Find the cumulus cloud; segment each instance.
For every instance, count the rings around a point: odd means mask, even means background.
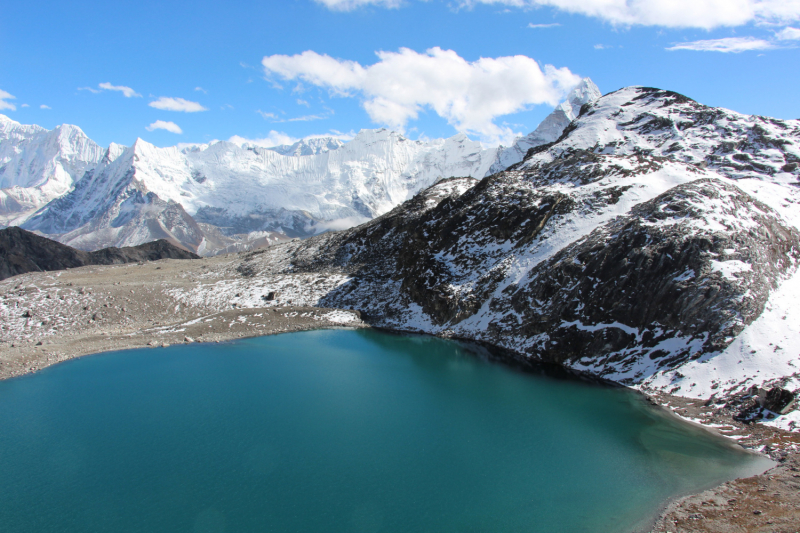
[[[110,83],[106,82],[98,85],[101,89],[106,90],[121,92],[126,98],[135,97],[141,97],[142,95],[136,92],[132,88],[125,86],[115,86]]]
[[[12,103],[5,100],[10,100],[17,99],[12,95],[4,90],[0,90],[0,110],[7,110],[16,111],[16,106]]]
[[[326,89],[333,95],[344,97],[361,96],[365,110],[373,121],[401,131],[424,110],[431,109],[460,131],[479,135],[484,142],[491,143],[506,141],[515,135],[507,126],[498,126],[493,121],[498,117],[522,111],[536,104],[556,105],[581,78],[567,69],[546,65],[542,68],[534,59],[522,55],[493,58],[482,58],[470,63],[452,51],[435,47],[421,54],[403,47],[399,52],[377,52],[379,62],[364,67],[357,62],[337,59],[311,51],[291,56],[283,55],[265,56],[262,62],[267,76],[276,76],[288,80],[298,80]]]
[[[388,8],[397,8],[403,3],[402,0],[315,0],[319,3],[322,4],[332,10],[341,11],[349,11],[361,7],[372,5],[376,5]]]
[[[774,44],[768,41],[751,37],[730,37],[732,38],[713,39],[679,43],[666,49],[671,51],[678,50],[708,51],[728,53],[738,53],[747,51],[764,50],[775,48]]]
[[[208,109],[198,103],[186,100],[182,98],[160,97],[160,98],[147,104],[151,107],[162,110],[191,113],[205,111]]]
[[[787,27],[780,31],[776,34],[776,38],[780,40],[800,40],[800,30],[792,27]]]
[[[172,133],[179,134],[183,134],[182,129],[178,125],[173,122],[160,120],[157,120],[145,128],[149,131],[153,131],[161,129]]]
[[[40,104],[40,109],[47,110],[53,109],[51,107],[43,104],[41,106]]]

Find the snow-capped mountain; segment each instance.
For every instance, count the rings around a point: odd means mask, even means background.
[[[0,114],[0,226],[10,225],[23,220],[50,201],[69,192],[76,181],[82,177],[85,171],[97,165],[109,152],[89,139],[78,126],[62,125],[50,131],[36,125],[23,125]],[[115,148],[112,152],[119,153]]]
[[[568,95],[566,101],[558,105],[533,132],[526,136],[519,138],[508,148],[500,147],[495,161],[490,168],[490,174],[501,171],[523,160],[529,150],[556,141],[568,125],[578,116],[583,105],[592,103],[601,97],[601,93],[598,87],[588,78],[584,78]]]
[[[189,219],[223,228],[227,234],[240,234],[255,231],[276,231],[292,236],[305,236],[327,229],[352,226],[384,213],[442,177],[486,174],[494,153],[463,135],[427,142],[409,140],[397,133],[384,130],[363,130],[351,141],[337,149],[306,156],[284,156],[270,149],[219,142],[206,146],[159,148],[140,140],[111,162],[103,162],[87,173],[69,194],[52,202],[29,219],[22,227],[58,237],[61,242],[80,248],[130,245],[177,230],[176,222],[182,229],[178,240],[190,249],[202,251],[203,233],[191,228]],[[170,214],[160,218],[158,212],[169,208]]]
[[[9,186],[20,185],[23,189],[10,189],[0,201],[9,212],[15,209],[13,222],[29,230],[38,231],[71,246],[89,250],[109,246],[134,246],[152,239],[167,238],[195,252],[207,254],[249,246],[261,241],[246,234],[269,235],[268,242],[353,226],[379,216],[441,179],[460,176],[484,177],[498,168],[498,148],[486,148],[462,134],[450,138],[416,142],[388,130],[363,130],[347,143],[331,137],[306,139],[291,145],[266,148],[243,142],[218,142],[159,148],[139,139],[129,148],[113,145],[105,151],[89,140],[78,128],[64,125],[51,132],[38,127],[25,127],[6,119],[9,131],[30,131],[25,138],[50,139],[49,144],[0,141],[9,175],[14,171],[14,181],[6,180]],[[585,79],[530,137],[521,139],[513,148],[519,152],[524,143],[539,143],[559,135],[584,103],[593,99],[598,90],[591,80]],[[38,202],[29,201],[24,212],[17,208],[18,198],[32,196],[44,183],[49,187]],[[519,162],[526,150],[519,157],[506,155],[504,161]]]
[[[315,155],[337,149],[345,144],[337,138],[331,137],[319,137],[317,138],[303,139],[291,145],[283,145],[267,148],[282,155],[293,156],[298,156]]]
[[[638,387],[694,397],[722,397],[767,383],[800,390],[800,314],[795,303],[800,293],[800,193],[800,121],[748,116],[704,106],[677,93],[633,86],[612,93],[587,106],[557,140],[510,169],[479,180],[464,178],[441,181],[384,215],[360,227],[279,246],[249,261],[249,275],[261,281],[257,291],[274,291],[269,281],[279,274],[348,276],[321,299],[301,304],[357,309],[375,325],[483,341],[534,359],[553,362]],[[262,305],[253,294],[241,293],[242,304]]]

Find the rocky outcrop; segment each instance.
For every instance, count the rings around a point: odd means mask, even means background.
[[[800,238],[794,206],[799,201],[792,173],[780,170],[794,155],[800,136],[797,121],[778,121],[707,108],[673,92],[630,87],[587,105],[557,141],[533,151],[523,163],[478,181],[469,179],[442,180],[394,210],[357,228],[280,246],[247,265],[252,278],[288,272],[337,273],[350,277],[320,300],[319,305],[360,310],[373,325],[483,341],[526,357],[557,363],[630,385],[651,386],[674,393],[696,394],[698,390],[734,391],[771,377],[791,376],[791,358],[761,351],[754,339],[775,333],[762,328],[737,341],[766,311],[779,312],[770,303],[795,276],[800,258]],[[770,166],[732,172],[713,157],[719,142],[732,142],[737,153],[753,149],[752,161],[771,159]],[[769,325],[796,338],[784,314],[779,324]],[[760,153],[766,143],[781,153]],[[754,357],[745,369],[735,362]]]
[[[165,240],[159,240],[134,247],[118,248],[107,248],[91,252],[78,250],[19,228],[12,227],[0,230],[0,280],[27,272],[59,270],[90,265],[106,265],[167,259],[198,259],[198,256]]]

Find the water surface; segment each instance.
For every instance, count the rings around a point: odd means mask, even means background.
[[[482,360],[457,343],[434,338],[395,335],[369,330],[328,330],[279,335],[226,343],[126,351],[81,358],[24,377],[0,382],[0,531],[49,533],[130,532],[427,532],[615,532],[631,530],[649,520],[668,497],[767,469],[768,462],[648,405],[631,391],[517,371]]]

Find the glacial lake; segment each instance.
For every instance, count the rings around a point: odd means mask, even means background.
[[[646,526],[667,498],[767,469],[771,462],[739,450],[727,441],[651,407],[633,392],[542,373],[525,373],[482,359],[461,344],[436,338],[397,335],[371,330],[318,330],[237,341],[107,353],[66,362],[32,375],[0,382],[0,530],[19,533],[162,532],[218,533],[223,532],[389,532],[394,533],[623,532]]]

